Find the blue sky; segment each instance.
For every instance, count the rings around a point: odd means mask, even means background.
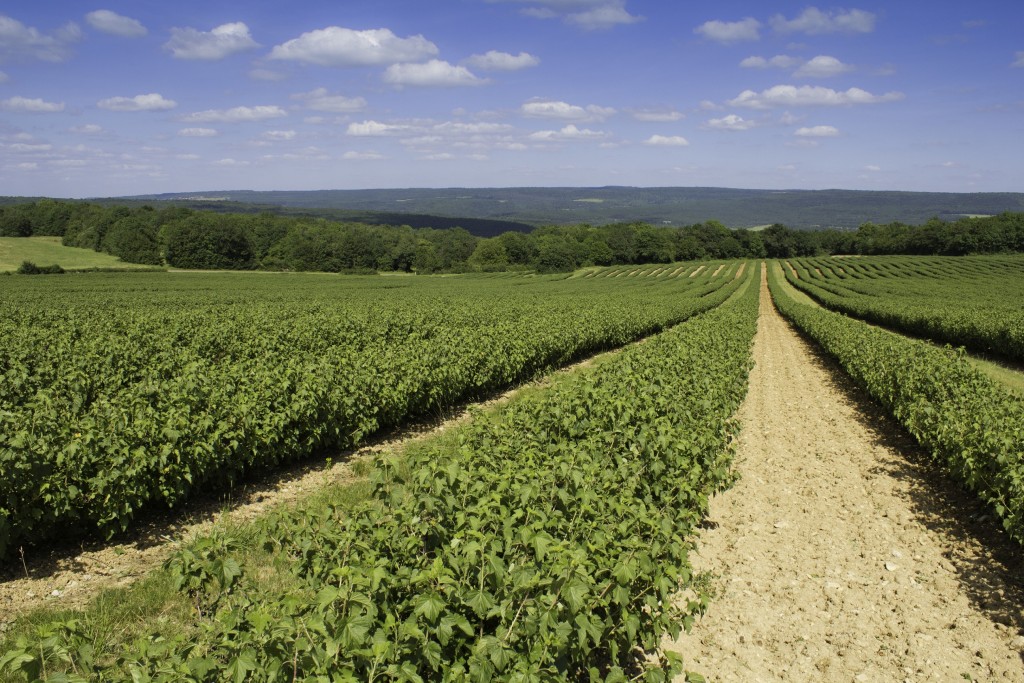
[[[384,187],[589,186],[605,185],[953,191],[1024,191],[1024,14],[1018,2],[857,2],[851,5],[743,2],[690,3],[647,0],[383,0],[249,2],[13,0],[0,7],[0,194],[78,197],[233,189],[336,189]]]

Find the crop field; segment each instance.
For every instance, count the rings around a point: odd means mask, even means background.
[[[795,259],[789,262],[790,279],[793,285],[809,294],[828,308],[910,334],[1024,363],[1024,256],[1014,255],[974,257],[892,257]]]
[[[791,374],[776,364],[798,352],[776,343],[773,357],[756,351],[769,317],[788,328],[771,304],[848,375],[943,468],[996,516],[1009,539],[1024,540],[1024,399],[975,370],[964,353],[914,337],[949,338],[1008,359],[1024,285],[1019,257],[874,258],[729,261],[587,268],[568,275],[350,276],[272,273],[103,273],[7,278],[0,299],[0,548],[11,566],[52,539],[98,539],[128,534],[147,511],[177,508],[199,493],[222,491],[253,475],[353,448],[382,431],[446,412],[608,349],[617,352],[525,389],[436,436],[362,462],[360,494],[343,500],[334,492],[274,508],[241,528],[223,526],[172,548],[139,589],[84,609],[29,615],[2,638],[0,680],[220,681],[339,680],[702,680],[684,671],[692,658],[719,666],[719,648],[669,647],[684,631],[698,633],[736,593],[711,584],[740,581],[725,568],[708,572],[692,560],[705,530],[747,523],[753,529],[712,546],[751,558],[759,569],[777,557],[829,556],[831,578],[870,572],[864,537],[844,541],[829,516],[880,506],[878,499],[837,504],[798,479],[827,453],[870,453],[870,446],[814,428],[817,445],[783,455],[775,444],[764,463],[780,483],[766,484],[743,449],[804,420],[836,425],[836,415],[812,415],[823,386],[804,387],[810,399],[787,413],[785,398],[757,399],[775,418],[737,417],[757,360],[759,396]],[[819,568],[802,566],[793,579],[772,578],[765,598],[779,609],[727,617],[726,633],[744,618],[824,613],[827,605],[790,604],[798,582],[811,581],[811,594],[828,597]],[[768,500],[761,512],[705,526],[713,497],[726,496],[740,476],[745,498]],[[890,614],[888,592],[877,590],[878,605],[857,602],[852,630],[891,639],[894,625],[863,615]],[[813,527],[791,535],[770,497],[791,494]],[[793,634],[772,625],[777,651],[790,660],[786,644],[809,633],[805,619]],[[950,594],[939,594],[934,612],[945,638]],[[829,552],[811,550],[824,523]],[[916,536],[910,542],[925,557],[933,542]],[[755,537],[768,545],[755,551],[739,544]],[[970,653],[1002,647],[972,642]],[[925,331],[917,319],[944,320]],[[840,490],[867,495],[859,483]],[[955,586],[940,577],[927,588]],[[884,580],[896,564],[879,565]]]
[[[299,459],[321,450],[350,448],[373,432],[499,389],[580,356],[620,345],[718,305],[740,284],[738,280],[709,273],[697,278],[651,277],[589,281],[533,276],[420,278],[266,274],[198,274],[146,273],[11,278],[0,293],[0,459],[5,475],[0,483],[0,556],[27,540],[89,532],[112,533],[127,528],[138,512],[148,506],[174,506],[198,489],[225,488],[242,475]]]
[[[975,368],[961,351],[937,346],[864,323],[870,321],[913,334],[968,347],[1017,361],[1024,360],[1024,258],[1014,257],[881,257],[857,259],[803,259],[787,262],[783,269],[771,269],[772,292],[782,313],[839,361],[845,370],[897,419],[934,458],[992,506],[1010,535],[1024,543],[1024,400]],[[834,312],[800,303],[780,285],[780,270],[788,283]]]

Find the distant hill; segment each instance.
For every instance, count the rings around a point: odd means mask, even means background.
[[[592,188],[479,188],[283,191],[218,191],[134,196],[117,200],[172,201],[214,209],[240,210],[239,205],[252,205],[249,209],[279,207],[287,213],[307,213],[340,219],[408,223],[418,227],[437,219],[457,219],[439,227],[461,224],[475,234],[484,235],[489,221],[519,225],[498,230],[522,229],[526,225],[581,223],[600,224],[640,221],[658,225],[687,225],[715,219],[734,229],[780,223],[796,229],[833,228],[855,228],[866,222],[920,224],[935,216],[951,221],[964,215],[990,215],[1007,211],[1024,212],[1024,193],[945,193],[833,190],[758,190],[689,187],[669,188],[600,187]],[[484,222],[476,227],[466,224],[471,220]]]

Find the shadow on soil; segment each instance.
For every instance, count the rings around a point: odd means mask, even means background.
[[[831,383],[856,409],[858,419],[868,430],[876,444],[891,449],[903,457],[878,461],[872,474],[900,479],[908,486],[907,499],[915,520],[945,539],[949,548],[945,555],[953,568],[963,592],[989,619],[1024,636],[1024,548],[1005,535],[994,511],[940,468],[907,432],[846,375],[841,366],[812,340],[794,327],[795,332],[809,345],[815,363],[827,371]],[[950,614],[951,621],[958,615]]]

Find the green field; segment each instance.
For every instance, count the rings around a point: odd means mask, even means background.
[[[749,261],[587,268],[567,277],[514,274],[395,277],[268,273],[90,273],[70,278],[12,277],[0,296],[0,468],[0,539],[13,559],[19,546],[57,535],[115,532],[131,525],[142,510],[176,506],[197,490],[223,490],[253,472],[351,447],[376,431],[433,415],[587,356],[643,338],[620,352],[529,389],[496,407],[471,411],[470,421],[400,452],[363,460],[359,495],[329,490],[239,528],[223,527],[174,551],[164,567],[118,598],[107,597],[81,612],[45,612],[19,620],[0,647],[0,680],[38,680],[44,667],[55,680],[629,680],[668,681],[681,667],[658,644],[692,624],[711,597],[687,559],[710,496],[733,482],[732,457],[758,313],[760,269]],[[916,329],[919,312],[930,310],[948,332],[990,344],[1014,339],[1015,325],[984,327],[977,320],[1016,321],[1023,281],[1017,257],[795,260],[770,263],[768,281],[779,310],[827,353],[944,468],[988,504],[1011,537],[1024,542],[1024,399],[977,371],[964,354],[829,309],[833,299]]]
[[[0,237],[0,273],[16,271],[23,262],[29,261],[39,266],[59,265],[66,270],[81,270],[97,268],[135,269],[152,267],[124,262],[111,255],[83,248],[62,246],[60,237]]]

